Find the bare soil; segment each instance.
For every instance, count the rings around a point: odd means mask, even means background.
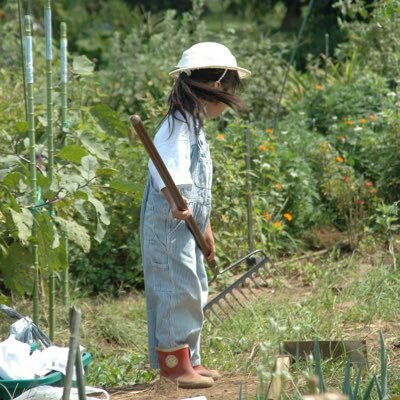
[[[152,383],[143,385],[137,385],[125,388],[109,390],[110,399],[115,400],[126,400],[130,399],[151,400],[176,400],[189,399],[203,396],[208,400],[237,399],[242,385],[242,393],[247,393],[249,399],[256,394],[256,377],[252,376],[247,377],[233,374],[227,374],[215,382],[214,387],[203,389],[185,389],[177,388],[175,384],[164,379],[156,381]]]

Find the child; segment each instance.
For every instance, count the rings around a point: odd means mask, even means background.
[[[149,352],[151,368],[160,368],[160,376],[177,382],[180,387],[193,388],[210,387],[219,376],[217,371],[209,370],[202,366],[200,360],[200,335],[203,323],[203,308],[207,301],[208,286],[202,253],[185,223],[187,217],[192,214],[210,249],[209,259],[214,260],[215,246],[210,222],[211,200],[212,166],[209,149],[203,129],[203,119],[218,117],[228,106],[236,110],[243,104],[234,91],[242,79],[250,76],[250,71],[237,66],[236,60],[227,47],[215,42],[197,43],[184,52],[178,66],[170,75],[176,79],[168,100],[169,110],[154,139],[154,143],[174,181],[188,205],[187,211],[178,209],[150,159],[149,164],[149,175],[141,210],[141,241],[147,308]]]

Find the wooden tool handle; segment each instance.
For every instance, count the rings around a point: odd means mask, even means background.
[[[154,164],[163,181],[170,193],[175,203],[180,210],[186,210],[187,208],[186,204],[182,197],[169,172],[159,154],[148,134],[143,124],[139,115],[136,114],[129,117],[130,122],[144,146],[150,158]],[[209,266],[214,272],[216,268],[216,264],[215,260],[208,260],[210,250],[203,236],[192,215],[185,220],[198,245],[206,259]]]

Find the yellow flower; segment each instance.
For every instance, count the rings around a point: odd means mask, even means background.
[[[369,116],[369,118],[371,122],[375,122],[376,120],[376,116],[372,114]]]
[[[363,124],[367,123],[367,120],[364,118],[360,118],[359,121],[359,123]]]
[[[278,229],[282,227],[282,226],[281,222],[277,221],[276,220],[273,224],[275,228],[279,228]]]
[[[262,145],[258,146],[258,148],[260,151],[264,151],[264,153],[267,149],[265,145]]]
[[[344,162],[344,158],[343,157],[339,155],[340,156],[336,156],[336,161],[339,163],[343,163]]]
[[[166,116],[167,114],[166,110],[165,112],[164,110],[162,113],[163,116]]]
[[[315,90],[320,91],[324,90],[324,86],[319,84],[318,84],[316,85],[315,86]]]
[[[265,132],[269,134],[272,134],[273,133],[273,129],[272,128],[269,128],[265,129]]]
[[[265,212],[264,210],[263,214],[264,218],[268,221],[272,220],[271,219],[270,213],[269,215],[266,210]]]
[[[283,215],[286,220],[288,221],[292,221],[293,218],[291,214],[287,212],[288,213],[284,213],[284,215]]]
[[[225,140],[225,135],[221,133],[219,134],[217,134],[216,137],[217,140]]]
[[[278,182],[276,182],[274,186],[275,186],[276,189],[281,190],[283,188],[281,184]]]

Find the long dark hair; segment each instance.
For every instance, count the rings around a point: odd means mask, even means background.
[[[237,70],[228,70],[217,68],[210,68],[208,69],[200,69],[191,71],[190,76],[183,71],[176,80],[174,84],[168,99],[168,108],[167,116],[172,116],[172,121],[178,118],[176,115],[179,111],[186,123],[190,124],[188,118],[190,118],[197,135],[203,124],[203,118],[205,110],[201,100],[205,100],[211,102],[221,102],[235,110],[245,107],[244,103],[235,93],[236,89],[240,86],[241,82]],[[211,87],[207,84],[218,81],[219,79],[221,83],[222,89]],[[226,74],[220,79],[226,70]]]

